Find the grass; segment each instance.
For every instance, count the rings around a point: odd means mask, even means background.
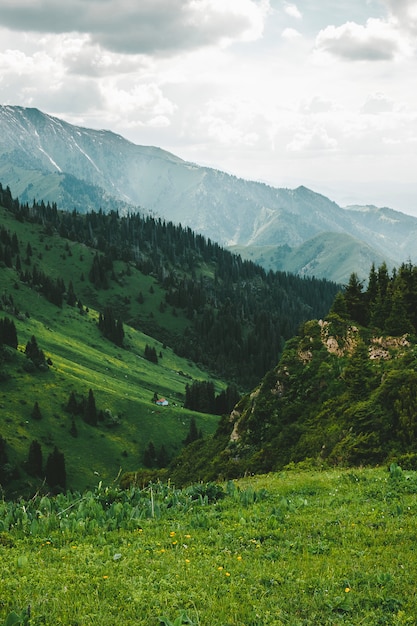
[[[77,498],[51,500],[47,498],[30,503],[2,505],[3,530],[0,536],[0,570],[3,582],[0,606],[0,620],[13,611],[20,612],[31,605],[30,624],[70,624],[131,625],[187,624],[221,626],[381,625],[414,624],[417,615],[415,529],[417,474],[394,468],[389,472],[383,469],[316,471],[289,471],[278,474],[252,477],[224,485],[224,498],[219,498],[219,488],[200,485],[184,491],[161,485],[139,492],[135,490],[122,494],[102,486]]]
[[[18,352],[3,368],[9,377],[0,381],[0,414],[2,421],[0,433],[7,442],[9,462],[20,472],[22,478],[11,495],[16,495],[36,489],[36,484],[24,474],[23,467],[32,440],[37,439],[42,447],[44,462],[55,445],[65,454],[68,488],[83,490],[95,484],[98,474],[104,481],[111,481],[122,471],[134,471],[143,465],[143,452],[151,440],[158,450],[163,443],[171,457],[179,451],[187,434],[192,415],[205,436],[217,428],[218,417],[191,412],[182,408],[186,384],[194,380],[213,380],[217,393],[226,386],[191,362],[177,356],[169,346],[140,330],[157,326],[169,332],[182,333],[187,323],[184,315],[173,315],[169,308],[159,310],[164,294],[153,278],[142,274],[132,267],[128,270],[124,263],[114,262],[115,281],[111,279],[109,289],[96,291],[88,280],[88,274],[95,252],[83,245],[45,234],[39,225],[18,222],[6,211],[0,208],[0,218],[5,227],[17,234],[22,261],[29,241],[32,249],[31,267],[37,264],[41,270],[53,278],[62,277],[66,286],[72,280],[75,292],[84,305],[84,314],[80,315],[78,308],[65,305],[59,308],[45,300],[39,293],[20,281],[15,269],[0,267],[0,295],[11,295],[20,315],[16,316],[6,309],[0,311],[0,316],[12,318],[16,326],[19,344]],[[114,429],[100,423],[98,428],[92,428],[76,417],[77,439],[70,436],[71,416],[64,410],[71,392],[87,397],[90,387],[93,391],[97,408],[119,417],[119,424]],[[124,310],[124,316],[135,322],[135,328],[125,323],[125,349],[119,348],[102,337],[97,326],[98,314],[108,302],[113,302],[116,309]],[[38,345],[53,362],[48,372],[28,373],[25,369],[24,348],[33,334],[36,338]],[[143,358],[146,344],[154,347],[160,357],[156,366]],[[155,392],[169,400],[169,407],[158,408],[151,402]],[[37,422],[30,417],[35,401],[38,401],[43,418]],[[143,295],[143,305],[136,300],[140,291]]]
[[[212,433],[217,425],[218,417],[194,413],[182,408],[185,386],[193,378],[206,379],[207,375],[195,366],[176,356],[169,348],[133,329],[126,329],[131,350],[123,350],[100,337],[96,323],[97,313],[91,309],[87,316],[81,316],[68,307],[61,311],[57,309],[43,321],[42,314],[24,321],[15,320],[20,345],[16,360],[9,368],[10,379],[0,385],[0,403],[4,419],[1,432],[15,454],[13,461],[18,462],[26,458],[31,440],[38,439],[44,448],[44,455],[56,445],[65,453],[69,487],[84,490],[98,474],[106,480],[112,480],[120,471],[133,471],[142,465],[142,453],[150,440],[158,449],[163,443],[171,454],[179,450],[187,434],[191,417],[195,417],[197,425],[206,434]],[[71,392],[87,397],[89,388],[93,389],[97,407],[120,417],[119,426],[110,429],[101,424],[97,429],[86,425],[80,417],[75,418],[79,437],[75,439],[70,436],[71,416],[63,410]],[[48,372],[27,373],[23,366],[25,359],[23,353],[26,342],[33,333],[36,337],[38,344],[53,361]],[[147,342],[157,346],[158,353],[164,354],[156,366],[142,357]],[[166,397],[170,403],[169,407],[157,408],[152,401],[154,392]],[[39,422],[30,418],[35,401],[39,403],[43,417]],[[48,307],[43,302],[44,314]]]

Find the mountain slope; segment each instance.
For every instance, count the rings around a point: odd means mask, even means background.
[[[0,453],[0,486],[11,495],[31,494],[41,485],[43,476],[35,477],[25,471],[31,442],[38,441],[42,450],[44,467],[55,446],[64,454],[68,488],[78,490],[94,486],[99,480],[114,481],[120,470],[133,470],[143,465],[144,453],[152,440],[157,454],[163,445],[168,458],[179,451],[186,437],[192,416],[203,433],[214,432],[218,417],[184,409],[185,387],[194,380],[212,380],[218,394],[225,384],[185,358],[178,357],[169,346],[129,324],[124,325],[125,339],[123,348],[103,337],[97,322],[105,300],[122,299],[122,294],[132,293],[132,285],[144,292],[147,301],[142,307],[156,309],[161,293],[153,278],[142,275],[132,267],[130,277],[125,277],[123,288],[116,284],[99,294],[88,281],[79,280],[82,273],[86,275],[96,252],[83,244],[61,238],[56,233],[48,234],[43,226],[30,222],[23,223],[0,207],[1,238],[0,252],[0,442],[4,441],[6,459]],[[16,234],[19,247],[23,253],[30,244],[31,256],[22,262],[26,272],[36,267],[54,279],[64,277],[67,288],[72,278],[75,291],[82,302],[72,306],[67,303],[67,292],[60,307],[53,303],[42,294],[42,285],[24,281],[16,270],[16,255],[11,266],[7,263],[5,236],[6,231]],[[66,409],[73,392],[80,407],[92,389],[99,417],[96,427],[87,423],[82,409],[73,411]],[[48,361],[49,366],[33,367],[25,348],[33,335]],[[1,323],[10,319],[17,331],[17,350],[4,344]],[[169,406],[159,409],[152,400],[155,393],[168,399]],[[144,358],[148,344],[158,353],[158,362],[154,363]],[[175,320],[179,330],[185,327],[185,321],[179,313]],[[38,403],[41,417],[34,417],[34,403]],[[124,266],[115,264],[116,272]],[[150,286],[155,293],[149,294]]]
[[[340,284],[346,283],[353,267],[360,278],[366,277],[372,264],[379,265],[385,261],[391,269],[396,263],[389,257],[380,253],[366,244],[345,233],[323,232],[309,239],[297,247],[291,248],[287,245],[279,246],[234,246],[228,247],[231,251],[253,261],[268,269],[286,271],[302,276],[315,276],[319,278],[326,278]]]
[[[294,190],[274,188],[264,184],[239,179],[223,172],[189,163],[159,148],[138,146],[109,131],[90,130],[74,126],[34,109],[2,106],[0,110],[0,177],[4,184],[11,185],[22,201],[30,201],[35,197],[55,202],[67,210],[75,208],[109,210],[111,203],[125,212],[131,207],[142,207],[165,218],[188,227],[224,245],[261,246],[265,245],[298,247],[309,239],[324,232],[334,232],[348,235],[375,250],[375,261],[382,256],[400,263],[408,258],[413,261],[416,253],[413,242],[417,233],[417,219],[393,211],[391,219],[395,219],[395,227],[386,235],[387,214],[374,211],[372,220],[361,211],[345,210],[327,198],[303,187]],[[351,266],[345,279],[357,268]]]
[[[330,314],[325,319],[306,322],[298,335],[287,342],[280,361],[251,392],[238,403],[228,418],[223,419],[214,437],[197,442],[182,452],[172,465],[172,478],[176,484],[185,483],[190,474],[202,480],[211,480],[219,476],[225,478],[279,470],[292,463],[322,466],[376,464],[396,461],[410,468],[417,468],[415,445],[417,434],[417,310],[416,305],[417,283],[417,267],[407,263],[390,275],[385,265],[370,273],[367,290],[363,292],[357,281],[351,280],[344,294],[337,295]]]
[[[162,466],[181,448],[195,417],[194,434],[213,432],[219,419],[213,413],[229,412],[240,389],[247,389],[275,363],[284,342],[305,319],[327,310],[338,288],[332,283],[282,274],[266,274],[262,268],[244,261],[187,229],[137,214],[124,217],[117,214],[64,212],[46,203],[21,204],[0,184],[0,418],[0,486],[32,491],[39,485],[25,470],[31,442],[38,441],[48,459],[56,446],[65,454],[69,487],[77,489],[93,485],[97,475],[110,480],[122,469],[135,471],[139,466]],[[94,395],[96,406],[91,419],[89,408],[90,388]],[[155,406],[155,394],[168,400],[169,405]],[[15,328],[17,339],[9,330]]]

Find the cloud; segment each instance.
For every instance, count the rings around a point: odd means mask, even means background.
[[[289,41],[297,39],[303,36],[301,34],[298,30],[291,28],[286,28],[282,33],[282,38]]]
[[[320,96],[313,96],[310,100],[306,102],[302,102],[300,109],[303,113],[308,114],[318,114],[327,113],[335,110],[336,108],[334,101],[324,98]]]
[[[261,37],[266,16],[269,11],[269,0],[142,0],[138,3],[131,0],[67,0],[60,2],[53,0],[2,0],[1,26],[15,30],[59,34],[74,32],[88,34],[92,43],[110,51],[128,54],[164,54],[199,48],[210,45],[225,45],[234,41],[250,41]]]
[[[352,22],[348,22],[339,27],[331,25],[319,32],[316,41],[316,49],[328,52],[337,57],[348,60],[361,60],[373,61],[392,60],[400,53],[401,47],[397,32],[393,29],[391,24],[379,19],[369,19],[365,26]]]
[[[165,127],[169,118],[175,111],[175,105],[167,98],[163,94],[159,86],[153,83],[136,85],[129,89],[123,89],[109,82],[104,84],[102,90],[106,109],[113,111],[117,111],[118,117],[135,118],[142,121],[137,124],[153,121],[154,126],[158,118]]]
[[[286,3],[284,9],[284,10],[287,15],[296,19],[302,19],[302,14],[298,8],[295,4]]]
[[[361,109],[361,113],[376,115],[374,114],[386,113],[394,111],[394,101],[381,93],[376,93],[369,96],[364,104]]]
[[[123,55],[104,50],[98,45],[91,44],[89,40],[85,39],[76,47],[63,46],[62,61],[70,74],[74,74],[93,77],[102,77],[110,75],[122,75],[147,70],[149,66],[148,57],[141,55]]]
[[[398,27],[403,31],[413,34],[417,33],[417,6],[415,0],[385,0],[387,6],[391,14],[391,18]]]
[[[303,152],[322,151],[335,150],[337,147],[337,141],[332,137],[330,137],[326,129],[321,126],[315,126],[312,128],[297,132],[291,142],[287,146],[287,150],[290,152]]]

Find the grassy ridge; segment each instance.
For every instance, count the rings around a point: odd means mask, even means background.
[[[127,273],[125,263],[114,262],[117,280],[111,282],[108,290],[95,291],[87,278],[95,252],[84,245],[64,240],[56,235],[46,235],[37,224],[23,224],[11,217],[10,213],[0,209],[3,226],[17,234],[22,262],[28,241],[32,249],[30,270],[36,264],[41,271],[54,278],[62,277],[67,287],[72,280],[77,296],[85,306],[82,316],[77,308],[66,305],[60,308],[50,303],[37,292],[20,281],[15,270],[4,266],[0,268],[0,295],[12,296],[18,317],[6,307],[0,311],[0,316],[12,318],[17,330],[19,348],[2,367],[8,377],[0,382],[0,399],[1,435],[6,440],[9,463],[18,470],[21,480],[14,483],[14,495],[33,489],[36,482],[26,476],[23,468],[31,441],[37,439],[42,447],[44,462],[55,445],[65,454],[68,487],[81,490],[96,484],[99,479],[112,480],[122,471],[134,471],[142,465],[143,451],[151,440],[158,449],[163,444],[171,456],[179,451],[188,432],[191,416],[195,416],[197,427],[205,434],[213,433],[217,425],[218,417],[194,413],[182,408],[186,384],[192,380],[213,380],[209,375],[190,362],[175,355],[170,348],[152,337],[125,325],[125,349],[119,348],[102,337],[97,325],[98,313],[110,300],[123,308],[123,299],[128,293],[131,299],[130,311],[137,321],[142,319],[149,325],[153,320],[161,326],[181,333],[187,324],[185,318],[179,314],[175,316],[158,308],[164,294],[153,278],[133,269]],[[96,428],[86,425],[80,417],[75,418],[78,437],[70,436],[71,416],[64,410],[71,392],[86,398],[91,387],[98,408],[120,418],[118,425],[110,428],[109,420]],[[38,345],[52,361],[49,371],[29,373],[25,370],[25,345],[32,335],[36,337]],[[143,358],[147,344],[155,348],[160,357],[156,365]],[[169,407],[158,408],[151,402],[155,392],[169,400]],[[43,418],[37,422],[30,417],[35,401],[39,403]],[[141,290],[145,296],[142,306],[135,299]],[[222,382],[214,379],[217,392],[224,387]]]
[[[192,377],[205,379],[206,375],[194,366],[175,356],[172,351],[139,332],[129,329],[128,334],[132,349],[128,351],[118,348],[100,337],[96,324],[96,313],[90,310],[89,315],[81,316],[68,308],[49,316],[48,325],[34,318],[16,323],[20,346],[14,362],[9,364],[10,380],[1,383],[1,405],[4,418],[1,433],[14,453],[12,460],[18,462],[26,458],[30,441],[36,438],[44,448],[44,456],[55,444],[64,452],[69,486],[80,490],[96,482],[96,472],[105,479],[114,478],[120,469],[134,471],[142,464],[142,452],[151,439],[157,448],[164,443],[171,454],[179,449],[187,433],[191,416],[195,415],[198,426],[207,434],[216,429],[217,417],[193,413],[182,408],[185,384]],[[113,429],[101,424],[96,428],[86,425],[80,417],[75,418],[79,437],[74,439],[69,434],[71,418],[64,408],[71,392],[86,396],[90,387],[94,392],[97,408],[110,411],[112,415],[120,417],[120,424]],[[48,372],[28,373],[24,371],[24,345],[33,333],[38,343],[53,363]],[[146,342],[151,342],[164,354],[158,365],[149,363],[142,356]],[[167,397],[171,406],[158,409],[152,402],[154,392]],[[30,418],[35,400],[39,403],[43,417],[39,422]],[[65,328],[65,335],[60,329],[63,323]],[[43,302],[44,311],[50,308]]]
[[[289,471],[230,482],[222,489],[217,485],[200,485],[181,491],[165,486],[122,492],[102,486],[80,497],[60,495],[55,499],[44,498],[24,504],[1,503],[0,572],[3,580],[0,619],[31,606],[30,624],[83,624],[151,626],[181,624],[220,626],[290,626],[393,625],[415,624],[417,597],[415,593],[415,516],[417,512],[417,474],[392,465],[390,473],[386,469],[330,471]]]

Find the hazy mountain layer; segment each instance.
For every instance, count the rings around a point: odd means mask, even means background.
[[[34,109],[10,106],[0,106],[0,179],[4,185],[10,185],[23,201],[31,202],[35,198],[57,202],[59,206],[68,210],[108,210],[113,207],[124,212],[137,206],[149,210],[166,219],[187,226],[224,245],[290,247],[292,253],[309,240],[324,233],[336,233],[346,237],[342,247],[352,245],[349,262],[343,261],[343,271],[339,271],[339,250],[334,248],[335,242],[326,237],[321,241],[327,261],[319,275],[313,272],[322,264],[314,256],[291,261],[288,265],[273,264],[273,269],[288,269],[310,275],[338,276],[345,281],[353,270],[365,278],[368,268],[359,267],[357,250],[364,246],[364,256],[378,263],[382,257],[389,263],[416,259],[414,242],[417,232],[417,219],[392,210],[373,207],[351,207],[347,211],[324,196],[302,187],[293,190],[275,188],[261,183],[243,180],[220,171],[187,162],[159,148],[136,145],[111,132],[77,127]],[[309,249],[313,255],[316,249],[313,244]]]

